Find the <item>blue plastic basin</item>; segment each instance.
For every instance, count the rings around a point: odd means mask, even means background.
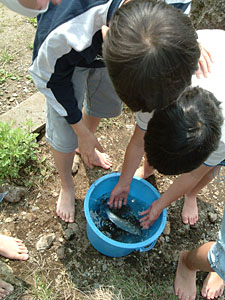
[[[134,250],[142,252],[147,251],[153,248],[158,238],[163,231],[166,223],[167,214],[165,208],[160,216],[150,229],[148,237],[144,241],[136,243],[124,243],[116,241],[106,236],[98,229],[94,223],[90,214],[90,211],[94,211],[97,205],[98,205],[97,200],[102,196],[108,193],[110,194],[113,189],[117,183],[120,177],[120,173],[111,173],[100,178],[95,182],[91,185],[86,195],[84,203],[84,208],[85,216],[87,221],[86,230],[88,238],[93,247],[98,251],[103,254],[107,256],[114,257],[120,257],[125,256],[129,254]],[[159,192],[149,183],[147,181],[136,176],[132,180],[129,194],[134,198],[140,199],[149,207],[151,203],[160,197]]]

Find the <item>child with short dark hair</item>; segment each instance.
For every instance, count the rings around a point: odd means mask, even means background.
[[[201,87],[188,87],[175,102],[160,110],[156,110],[150,113],[137,112],[137,126],[126,151],[122,173],[118,183],[111,194],[109,204],[119,208],[126,201],[130,187],[130,182],[144,152],[143,145],[143,138],[145,134],[145,150],[149,164],[161,172],[168,174],[178,174],[182,173],[159,199],[153,202],[149,209],[143,212],[141,221],[143,228],[147,228],[153,224],[165,207],[185,194],[185,203],[183,209],[191,222],[195,223],[198,215],[196,198],[197,194],[205,185],[211,181],[220,164],[225,158],[225,125],[223,121],[225,117],[224,73],[225,65],[224,57],[225,49],[225,31],[219,30],[203,30],[198,32],[199,39],[212,53],[214,60],[211,74],[206,78],[197,79],[196,75],[192,77],[192,85]],[[198,250],[182,253],[179,262],[175,284],[175,292],[181,300],[194,300],[196,296],[195,278],[197,269],[209,272],[202,289],[202,296],[213,299],[223,294],[225,275],[225,243],[224,239],[225,233],[225,218],[224,218],[218,240],[214,243],[208,243]]]
[[[220,165],[224,165],[225,153],[225,126],[224,122],[225,114],[225,96],[223,84],[224,79],[223,75],[225,64],[223,57],[225,50],[225,31],[215,30],[205,32],[205,36],[215,49],[214,53],[215,63],[211,78],[202,81],[200,85],[215,93],[215,97],[211,92],[197,87],[186,89],[174,104],[170,105],[164,109],[155,112],[152,118],[149,122],[147,131],[145,137],[145,149],[149,164],[164,174],[181,174],[163,195],[151,205],[149,209],[141,213],[144,217],[141,220],[143,228],[148,228],[158,217],[161,213],[163,209],[183,195],[185,195],[185,204],[187,209],[196,211],[197,207],[196,198],[199,191],[208,183],[212,180],[217,173]],[[202,296],[213,299],[223,295],[225,275],[225,215],[224,215],[220,231],[216,242],[209,242],[196,249],[189,251],[183,251],[180,255],[174,287],[176,295],[182,300],[196,299],[196,272],[199,270],[204,271],[209,273],[203,284],[202,292]],[[198,83],[194,79],[193,84]]]

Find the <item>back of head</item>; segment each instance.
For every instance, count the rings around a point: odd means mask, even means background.
[[[197,35],[191,23],[190,19],[177,9],[163,2],[159,2],[150,0],[130,0],[129,2],[121,6],[115,13],[110,23],[109,30],[103,44],[103,56],[111,78],[115,88],[121,99],[134,111],[142,110],[150,112],[154,109],[158,108],[162,108],[176,99],[186,86],[190,85],[191,77],[197,68],[200,52],[197,41]]]
[[[222,113],[219,107],[219,103],[212,93],[198,87],[194,88],[188,87],[181,95],[178,100],[162,110],[155,111],[153,117],[149,122],[145,137],[145,148],[147,159],[149,164],[165,175],[176,175],[192,171],[201,165],[208,157],[211,153],[217,149],[221,135],[221,127],[223,123],[223,118]]]

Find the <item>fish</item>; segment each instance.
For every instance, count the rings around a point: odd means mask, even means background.
[[[106,206],[105,209],[105,211],[110,221],[116,225],[116,226],[125,231],[130,233],[131,234],[141,236],[142,233],[141,228],[141,227],[138,220],[131,217],[129,218],[122,218],[122,217],[117,215],[109,209],[110,208]],[[134,222],[135,221],[137,222]]]

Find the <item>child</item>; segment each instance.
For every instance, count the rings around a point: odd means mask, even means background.
[[[223,122],[225,115],[225,95],[223,87],[224,82],[223,77],[225,62],[223,58],[225,49],[225,31],[219,30],[204,30],[199,32],[200,39],[205,39],[209,46],[213,47],[213,56],[215,61],[211,76],[207,79],[203,79],[198,81],[193,78],[193,86],[198,84],[207,89],[195,88],[188,88],[178,99],[175,103],[160,111],[155,112],[149,123],[145,138],[145,149],[149,164],[164,174],[181,174],[161,197],[151,205],[149,209],[142,213],[143,217],[141,220],[143,228],[148,228],[158,217],[164,208],[177,199],[186,194],[186,201],[192,202],[188,205],[196,209],[196,198],[197,194],[207,183],[211,181],[217,172],[220,164],[224,165],[225,151],[225,125]],[[202,295],[210,300],[222,295],[224,289],[225,271],[225,254],[224,250],[225,246],[224,238],[225,234],[225,217],[224,217],[217,241],[206,243],[196,250],[182,252],[179,259],[175,283],[175,292],[181,300],[186,300],[195,299],[196,295],[196,289],[195,282],[197,270],[208,271],[209,273],[203,284]],[[214,95],[208,91],[209,89]],[[219,103],[216,98],[222,103]]]
[[[78,146],[82,158],[88,167],[99,166],[107,169],[111,167],[111,161],[102,148],[94,134],[101,118],[117,116],[121,111],[121,101],[115,92],[101,58],[102,38],[101,27],[109,24],[109,30],[104,49],[104,53],[111,76],[114,77],[112,68],[119,79],[113,82],[120,97],[133,109],[153,109],[158,106],[162,106],[170,101],[185,87],[190,83],[191,75],[196,69],[199,52],[195,33],[189,19],[178,10],[166,4],[157,1],[141,0],[126,1],[120,0],[88,1],[72,0],[70,1],[63,1],[57,6],[50,4],[46,12],[38,16],[38,26],[34,44],[33,63],[30,70],[36,86],[46,97],[47,107],[46,137],[50,144],[61,181],[61,189],[57,205],[57,215],[66,222],[74,222],[74,184],[71,172],[75,150]],[[150,68],[152,62],[156,62],[155,68],[159,72],[152,74],[146,70],[144,84],[148,89],[140,99],[140,89],[136,89],[135,108],[131,104],[128,84],[123,87],[125,77],[131,87],[138,87],[143,78],[138,76],[144,67],[142,63],[138,69],[140,59]],[[179,2],[170,0],[167,2],[187,12],[190,12],[190,1],[184,0]],[[155,43],[150,56],[141,53],[136,53],[136,45],[142,49],[146,49],[146,41],[148,54],[153,41],[149,43],[153,34]],[[174,86],[169,100],[158,95],[164,95]],[[115,57],[110,65],[111,49],[114,42]],[[129,66],[132,82],[128,78],[126,60]],[[115,29],[122,30],[121,34],[114,36]],[[124,62],[116,62],[119,57],[124,58]],[[149,97],[151,93],[151,85],[153,103]],[[122,87],[117,83],[121,79]],[[158,82],[156,91],[154,87],[156,82]],[[159,46],[160,55],[156,52]],[[136,56],[131,58],[132,51]],[[122,78],[118,74],[124,72]],[[163,69],[158,69],[159,63]],[[129,36],[129,44],[126,43]],[[158,33],[160,38],[156,39]]]
[[[121,176],[118,183],[112,192],[109,203],[110,206],[121,207],[122,203],[126,203],[126,201],[129,191],[130,187],[130,183],[134,174],[143,178],[147,177],[154,172],[154,168],[145,161],[144,164],[144,168],[142,167],[140,173],[140,167],[137,171],[140,161],[144,154],[144,136],[146,132],[149,119],[153,116],[153,111],[151,114],[138,111],[136,115],[137,123],[134,133],[128,146],[126,152]],[[184,223],[189,223],[193,225],[197,220],[198,215],[197,208],[196,198],[191,194],[187,194],[185,197],[185,202],[182,214],[182,218]],[[209,33],[208,31],[198,31],[199,43],[205,47],[205,48],[211,50],[207,53],[212,53],[212,56],[218,56],[214,47],[212,49],[212,43],[210,43],[210,38],[208,42],[207,39]],[[205,85],[207,86],[215,81],[212,76],[220,76],[221,75],[209,74],[209,79],[203,77],[199,79],[197,79],[195,74],[192,79],[193,83],[196,82],[196,84]],[[215,31],[215,32],[211,32],[210,36],[216,35],[218,43],[219,39],[217,36],[222,33]],[[213,67],[218,69],[219,62]],[[165,121],[165,130],[169,126]],[[221,90],[217,89],[217,93]],[[219,57],[218,60],[223,59]],[[162,132],[164,129],[162,127]],[[158,138],[160,139],[160,135]]]

